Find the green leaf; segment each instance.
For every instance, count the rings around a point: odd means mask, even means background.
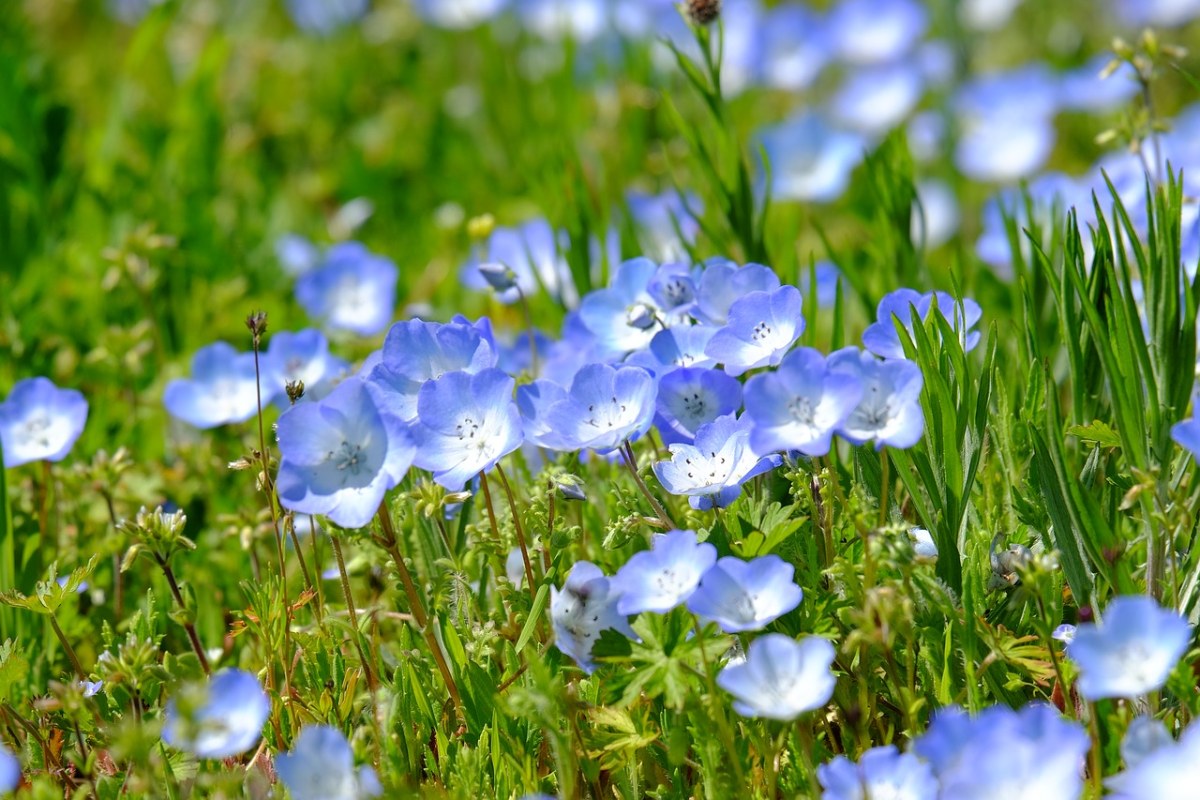
[[[549,593],[547,584],[542,584],[536,594],[528,617],[517,640],[516,649],[518,653],[522,652],[533,636],[547,603]]]

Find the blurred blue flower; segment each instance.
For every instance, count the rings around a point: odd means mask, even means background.
[[[1152,597],[1138,595],[1113,597],[1099,622],[1079,625],[1073,639],[1066,647],[1067,654],[1079,668],[1078,691],[1087,700],[1110,698],[1133,698],[1160,689],[1188,646],[1192,631],[1186,619],[1174,611],[1160,607]]]
[[[103,681],[92,681],[82,680],[77,683],[83,690],[83,697],[87,698],[92,697],[99,693],[103,688]]]
[[[1200,780],[1200,725],[1193,721],[1183,731],[1178,742],[1171,741],[1165,730],[1152,734],[1156,740],[1165,735],[1167,740],[1148,743],[1152,749],[1142,753],[1131,763],[1127,760],[1125,770],[1106,779],[1105,784],[1110,793],[1104,796],[1113,800],[1194,800]],[[1124,742],[1121,750],[1125,754]]]
[[[661,262],[673,262],[689,260],[689,247],[694,244],[699,230],[699,224],[692,212],[701,213],[704,206],[694,194],[682,195],[674,189],[657,194],[650,194],[634,190],[628,191],[626,201],[642,252],[651,260]]]
[[[35,377],[18,381],[0,406],[0,446],[3,450],[3,468],[11,468],[35,461],[60,461],[66,457],[85,427],[88,414],[88,403],[81,393],[72,389],[60,389],[47,377]]]
[[[848,186],[851,173],[862,160],[868,143],[861,134],[842,131],[834,128],[821,118],[811,113],[803,113],[778,125],[761,130],[758,138],[769,165],[771,198],[784,201],[799,201],[828,202],[839,198]],[[766,181],[764,173],[760,186]]]
[[[1091,742],[1080,724],[1062,718],[1056,709],[1044,704],[1033,704],[1016,711],[1004,706],[991,706],[972,718],[956,707],[944,708],[935,714],[926,733],[913,742],[914,752],[929,762],[941,786],[941,797],[959,800],[990,800],[997,797],[1076,798],[1082,793],[1081,765]]]
[[[572,382],[570,390],[545,410],[546,425],[560,437],[558,447],[548,443],[542,446],[572,450],[591,449],[603,454],[613,450],[626,441],[635,440],[646,432],[652,423],[655,410],[656,387],[654,378],[642,368],[629,366],[615,367],[604,364],[590,364],[580,369]]]
[[[289,275],[297,277],[307,272],[321,262],[321,250],[313,243],[303,236],[288,233],[281,236],[275,242],[275,254],[280,263]]]
[[[1155,752],[1175,745],[1175,741],[1162,721],[1146,714],[1141,714],[1130,722],[1122,739],[1120,748],[1121,756],[1127,770],[1132,769]]]
[[[1193,417],[1184,420],[1172,426],[1171,431],[1171,436],[1174,441],[1192,454],[1193,458],[1200,459],[1200,419]],[[6,446],[6,462],[7,460],[7,444]]]
[[[0,742],[0,792],[14,792],[20,784],[21,772],[21,765],[17,757],[12,754],[4,744]]]
[[[806,455],[819,456],[828,453],[834,432],[858,405],[862,396],[862,386],[855,376],[830,369],[824,356],[813,348],[799,348],[787,354],[777,371],[753,376],[746,384],[744,394],[747,415],[753,423],[750,441],[755,452],[762,455],[787,450],[798,450]]]
[[[767,266],[752,263],[740,266],[728,260],[718,258],[707,261],[698,281],[697,296],[693,316],[704,325],[720,328],[727,323],[732,304],[750,292],[772,292],[780,288],[781,283],[777,274]]]
[[[1082,65],[1062,75],[1059,96],[1061,106],[1068,109],[1092,112],[1103,112],[1118,109],[1127,104],[1139,91],[1136,73],[1131,65],[1123,63],[1114,71],[1106,76],[1102,74],[1113,59],[1112,55],[1100,54]]]
[[[862,388],[862,398],[838,429],[838,433],[857,446],[873,440],[877,449],[887,446],[904,449],[915,445],[923,433],[924,417],[919,401],[923,383],[923,377],[919,367],[914,363],[904,360],[881,361],[869,352],[847,347],[832,353],[826,361],[831,371],[854,375]]]
[[[435,482],[453,491],[460,490],[474,475],[490,470],[501,458],[517,449],[523,441],[521,417],[513,397],[515,379],[498,369],[490,368],[474,374],[459,371],[448,373],[423,385],[418,396],[418,425],[412,430],[418,446],[414,465],[432,471]]]
[[[302,729],[294,741],[292,751],[276,756],[275,767],[280,780],[288,789],[293,800],[359,800],[383,795],[382,788],[373,769],[368,766],[355,769],[353,749],[340,730],[324,725],[310,725]]]
[[[774,88],[795,92],[805,89],[813,83],[830,59],[830,42],[824,21],[808,7],[801,5],[782,4],[768,11],[762,22],[763,49],[761,67],[763,84]]]
[[[839,58],[852,63],[869,63],[894,62],[910,51],[924,34],[929,24],[928,13],[922,4],[914,0],[841,0],[831,9],[827,22],[829,38]]]
[[[890,798],[897,800],[938,800],[938,785],[929,765],[910,753],[900,753],[893,744],[865,750],[856,763],[841,755],[817,767],[817,776],[823,789],[822,800],[868,800]]]
[[[717,561],[716,548],[708,542],[698,543],[696,532],[689,530],[674,530],[652,537],[651,549],[634,554],[610,581],[610,591],[618,595],[617,610],[621,615],[633,615],[648,611],[665,613],[686,602],[696,589],[704,572]]]
[[[801,266],[798,285],[802,295],[806,295],[810,292],[813,275],[815,271],[817,302],[819,308],[832,308],[835,304],[838,288],[838,284],[843,278],[841,271],[836,265],[828,261],[818,261],[811,267]]]
[[[822,707],[832,696],[836,680],[830,668],[835,658],[834,646],[825,639],[811,636],[799,641],[779,633],[767,633],[751,642],[744,662],[726,667],[717,675],[717,685],[734,696],[733,709],[742,716],[789,721],[803,713]]]
[[[860,67],[847,75],[831,100],[830,111],[834,120],[844,127],[874,137],[881,136],[902,123],[912,112],[920,101],[925,87],[924,77],[916,64],[899,63]]]
[[[979,342],[982,334],[972,330],[982,317],[982,310],[974,300],[965,297],[961,302],[944,292],[919,293],[911,289],[899,289],[884,296],[877,306],[877,321],[866,328],[863,335],[864,346],[873,353],[885,359],[902,359],[906,357],[893,317],[898,318],[903,327],[912,335],[913,327],[913,308],[921,321],[928,321],[936,300],[937,312],[950,322],[951,329],[957,333],[964,351],[971,351]]]
[[[503,303],[515,303],[519,297],[518,288],[527,298],[538,294],[543,287],[551,297],[573,306],[578,299],[568,263],[562,253],[568,243],[564,232],[556,232],[545,219],[534,219],[514,228],[498,227],[493,230],[487,240],[484,253],[480,258],[470,260],[462,267],[461,280],[468,287],[479,290],[487,289],[490,283],[480,271],[482,265],[500,264],[512,271],[515,287],[496,291],[496,298]]]
[[[381,407],[405,422],[411,422],[417,417],[417,394],[426,382],[456,371],[474,373],[496,366],[497,354],[490,327],[481,321],[474,325],[462,320],[444,324],[414,319],[393,324],[386,337],[380,362],[368,374],[368,383]]]
[[[963,0],[958,9],[958,17],[964,27],[974,31],[991,32],[1003,27],[1022,0]]]
[[[955,155],[955,164],[968,178],[985,181],[1009,181],[1029,176],[1042,166],[1049,156],[1055,140],[1053,117],[1059,106],[1059,82],[1054,74],[1042,64],[1032,64],[1013,70],[982,75],[962,85],[953,101],[959,120],[961,132]]]
[[[658,264],[646,258],[636,258],[619,264],[608,288],[593,291],[583,298],[579,311],[581,323],[606,347],[619,353],[639,350],[647,346],[659,327],[658,323],[660,310],[648,290],[649,283],[658,271]]]
[[[715,622],[727,633],[760,630],[774,620],[796,608],[803,597],[802,589],[794,583],[794,567],[772,553],[747,561],[733,557],[722,557],[702,575],[699,586],[687,603],[687,607],[701,619]]]
[[[300,277],[296,284],[296,299],[310,317],[333,329],[346,330],[365,336],[373,335],[384,330],[392,320],[399,273],[394,264],[386,258],[373,254],[362,244],[355,242],[344,242],[331,247],[325,254],[320,264]]]
[[[732,413],[698,427],[694,444],[674,443],[669,445],[671,460],[656,462],[654,472],[665,489],[672,494],[688,496],[691,507],[698,510],[727,507],[740,495],[742,483],[780,465],[782,458],[778,453],[760,457],[749,448],[750,422],[744,416],[740,421]]]
[[[256,415],[258,410],[258,382],[253,353],[240,353],[227,343],[218,341],[197,351],[191,360],[191,377],[187,379],[176,379],[169,382],[164,391],[164,405],[171,415],[197,428],[206,429],[247,420]],[[270,398],[270,388],[265,388],[263,394],[264,403]]]
[[[327,395],[333,387],[334,381],[349,372],[349,362],[330,354],[328,341],[322,333],[314,329],[306,329],[298,332],[282,332],[274,334],[271,338],[261,364],[265,367],[263,381],[263,402],[273,401],[285,409],[289,403],[286,388],[287,382],[302,381],[304,385],[304,399],[318,400]]]
[[[470,28],[494,18],[509,5],[509,0],[414,0],[415,9],[423,19],[436,26],[453,29]]]
[[[368,12],[369,0],[286,0],[285,5],[290,16],[297,27],[309,33],[328,35],[362,18]]]
[[[805,322],[802,312],[802,299],[797,288],[789,284],[770,292],[750,292],[737,300],[730,306],[727,324],[714,334],[705,348],[705,353],[723,365],[726,373],[736,377],[754,368],[779,365],[788,350],[804,330]]]
[[[387,492],[399,482],[413,461],[415,447],[412,434],[402,422],[380,411],[364,384],[356,379],[340,383],[323,401],[295,405],[279,418],[277,432],[281,458],[276,485],[281,505],[296,512],[325,515],[343,528],[357,528],[368,524]]]
[[[738,380],[717,370],[700,368],[679,368],[664,374],[658,381],[655,423],[665,444],[692,441],[701,426],[725,415],[736,413],[742,405],[742,386]]]
[[[1081,182],[1057,172],[1048,172],[1040,175],[1025,186],[1025,193],[1015,189],[1002,190],[985,203],[982,213],[983,230],[976,242],[976,254],[983,260],[994,267],[999,277],[1011,277],[1010,263],[1013,251],[1004,219],[1006,215],[1013,220],[1020,235],[1018,244],[1027,259],[1032,255],[1031,245],[1025,239],[1025,231],[1037,226],[1047,235],[1053,232],[1070,207],[1090,203],[1090,189],[1086,189]]]
[[[1119,21],[1124,25],[1131,28],[1154,27],[1172,27],[1181,26],[1200,16],[1200,0],[1111,0]]]
[[[183,712],[178,706],[177,697],[173,697],[167,702],[162,737],[167,744],[201,758],[223,759],[241,754],[251,749],[260,739],[262,728],[270,712],[270,700],[256,677],[251,673],[238,669],[224,669],[212,675],[204,685],[193,687],[195,694],[187,696]]]
[[[588,561],[578,561],[572,568],[561,590],[551,587],[550,611],[556,646],[562,653],[571,657],[586,672],[593,672],[594,666],[590,661],[592,649],[602,630],[612,629],[636,641],[641,641],[630,626],[627,617],[618,611],[616,591],[598,567]]]
[[[926,249],[935,249],[950,240],[958,229],[960,221],[959,203],[953,189],[946,182],[938,180],[922,180],[917,183],[915,199],[910,224],[910,236],[913,242]]]

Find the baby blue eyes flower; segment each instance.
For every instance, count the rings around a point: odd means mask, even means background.
[[[325,515],[342,527],[355,528],[365,526],[375,513],[387,490],[395,486],[408,469],[414,457],[414,439],[405,425],[390,415],[381,413],[364,384],[356,379],[340,383],[325,399],[318,402],[298,404],[283,414],[278,421],[278,439],[282,458],[276,483],[281,503],[284,507],[300,513]]]
[[[761,454],[787,450],[798,450],[806,455],[819,456],[828,453],[834,432],[858,406],[862,397],[862,386],[855,376],[829,369],[825,357],[812,348],[799,348],[789,353],[775,372],[756,375],[747,382],[744,393],[747,415],[753,423],[750,442],[755,452]]]
[[[1127,770],[1133,769],[1141,762],[1159,750],[1176,745],[1163,722],[1149,715],[1140,715],[1131,721],[1122,739],[1120,751]]]
[[[749,446],[750,424],[748,419],[737,420],[731,413],[699,428],[694,444],[676,443],[670,445],[671,459],[654,464],[655,474],[669,493],[688,496],[690,505],[697,510],[726,507],[738,497],[744,482],[779,465],[783,459],[778,453],[759,458]]]
[[[191,378],[171,380],[167,385],[164,394],[164,405],[173,416],[197,428],[206,429],[226,424],[242,422],[256,415],[258,410],[258,381],[253,353],[240,353],[226,342],[217,342],[197,351],[191,361]],[[270,389],[265,389],[263,399],[265,403],[270,398]]]
[[[595,668],[590,659],[592,648],[603,630],[613,629],[638,642],[639,638],[630,626],[627,618],[617,607],[617,595],[611,581],[592,562],[580,561],[574,565],[561,590],[551,587],[550,613],[555,637],[555,645],[561,652],[575,660],[584,671],[590,673]]]
[[[427,383],[421,388],[418,399],[419,425],[413,429],[418,446],[414,462],[416,466],[432,471],[436,482],[453,491],[460,490],[474,475],[490,470],[499,460],[519,447],[524,439],[520,414],[513,398],[515,379],[497,369],[489,368],[473,375],[463,372],[452,372]]]
[[[863,158],[868,143],[861,134],[837,130],[815,114],[805,113],[788,121],[760,131],[759,139],[770,166],[771,181],[770,190],[772,198],[784,201],[802,201],[829,202],[840,197],[849,184],[850,175]]]
[[[1194,458],[1200,459],[1200,419],[1190,418],[1173,425],[1171,429],[1171,437],[1179,445],[1190,452]]]
[[[832,353],[826,361],[830,370],[854,376],[862,387],[862,398],[839,428],[839,434],[856,445],[874,441],[877,449],[887,446],[904,449],[915,445],[923,433],[924,417],[919,402],[923,379],[920,368],[912,362],[899,360],[880,361],[870,353],[850,347]]]
[[[224,759],[241,754],[251,749],[259,740],[263,726],[270,712],[270,700],[255,676],[239,669],[225,669],[214,674],[205,685],[198,687],[185,699],[186,709],[182,712],[175,697],[168,701],[162,737],[167,744],[202,758]]]
[[[910,289],[900,289],[886,295],[881,299],[877,309],[877,321],[868,326],[863,335],[864,346],[873,353],[885,359],[901,359],[906,358],[893,317],[898,318],[903,327],[912,335],[913,308],[921,321],[927,321],[936,303],[937,310],[950,324],[951,329],[956,333],[964,351],[969,351],[979,344],[981,333],[972,330],[983,316],[979,304],[968,298],[958,301],[945,292],[931,292],[922,294]]]
[[[658,264],[646,258],[638,258],[624,262],[618,266],[609,287],[589,293],[582,301],[579,310],[581,322],[604,346],[616,352],[627,352],[641,349],[648,345],[658,327],[655,321],[658,311],[656,303],[648,290],[649,283],[658,271]]]
[[[680,368],[667,373],[659,378],[655,421],[665,444],[692,441],[701,426],[714,421],[719,417],[737,412],[742,403],[742,387],[739,381],[725,373],[710,369]]]
[[[20,783],[21,769],[19,760],[7,748],[4,744],[0,742],[0,792],[12,792],[16,790]]]
[[[830,668],[835,658],[834,648],[827,640],[817,637],[809,637],[799,642],[783,634],[769,633],[755,639],[750,645],[744,662],[724,668],[717,676],[717,685],[735,697],[734,711],[743,716],[789,721],[804,713],[824,706],[832,696],[836,680]]]
[[[635,553],[610,581],[610,590],[618,595],[617,610],[621,615],[632,615],[649,611],[664,613],[685,602],[696,589],[702,576],[717,560],[716,548],[710,543],[698,543],[695,531],[675,530],[653,537],[650,550]]]
[[[515,228],[498,227],[493,230],[486,243],[486,250],[480,259],[471,261],[464,265],[461,276],[464,284],[475,289],[494,288],[499,301],[507,304],[517,302],[522,293],[527,297],[536,294],[544,287],[548,294],[572,305],[577,301],[577,295],[567,262],[562,254],[565,234],[556,232],[545,219],[534,219]],[[509,280],[498,283],[493,280],[499,275],[505,276]],[[503,268],[498,273],[496,266]]]
[[[728,320],[730,310],[734,302],[752,292],[772,292],[782,286],[779,277],[768,267],[758,264],[748,264],[740,267],[732,262],[721,259],[708,261],[698,281],[696,302],[692,313],[695,318],[703,324],[715,327],[724,326]]]
[[[558,449],[591,449],[603,454],[639,437],[649,429],[654,415],[656,390],[654,378],[639,367],[614,367],[604,364],[589,364],[577,373],[567,394],[545,411],[546,426],[558,434]]]
[[[715,328],[705,325],[677,325],[657,332],[651,340],[647,350],[635,352],[625,360],[625,364],[643,367],[654,374],[659,375],[670,372],[674,367],[713,367],[717,362],[704,353],[708,342],[716,332]]]
[[[856,764],[842,755],[817,768],[817,776],[824,790],[822,800],[915,800],[937,800],[938,786],[930,766],[911,753],[900,753],[894,745],[870,748],[862,754]]]
[[[912,49],[928,27],[929,22],[927,10],[917,0],[843,0],[834,6],[828,21],[829,35],[838,56],[851,63],[878,63],[895,61]]]
[[[88,403],[79,391],[68,389],[60,389],[46,377],[36,377],[19,381],[13,387],[7,398],[0,404],[0,446],[3,450],[3,468],[11,468],[35,461],[61,461],[69,452],[84,429],[88,413]]]
[[[1169,674],[1186,650],[1191,637],[1191,628],[1186,619],[1174,611],[1162,608],[1149,596],[1130,595],[1113,598],[1099,623],[1078,625],[1074,638],[1066,647],[1067,654],[1079,668],[1078,691],[1087,700],[1109,698],[1134,698],[1159,689],[1164,685]]]
[[[1124,771],[1106,779],[1105,784],[1110,791],[1107,797],[1119,800],[1191,800],[1196,797],[1196,788],[1200,778],[1200,726],[1193,722],[1185,728],[1178,742],[1173,741],[1161,723],[1141,716],[1131,724],[1122,743],[1121,751],[1126,762]],[[1130,742],[1132,736],[1143,741]]]
[[[291,752],[278,755],[274,764],[281,781],[288,789],[293,800],[358,800],[382,795],[382,788],[373,770],[368,765],[355,770],[353,750],[340,730],[324,725],[305,726],[296,739]]]
[[[705,349],[706,354],[722,364],[728,374],[738,376],[747,371],[758,367],[778,365],[788,350],[804,330],[801,295],[795,286],[785,285],[771,292],[752,292],[731,304],[727,324],[714,334]]]
[[[1056,709],[1044,704],[1033,704],[1016,711],[1004,706],[992,706],[973,718],[954,706],[935,713],[928,731],[913,743],[915,753],[930,763],[941,787],[940,797],[958,800],[988,800],[1011,797],[1032,798],[1078,798],[1084,789],[1080,770],[1091,741],[1082,726],[1062,718]]]
[[[641,249],[650,259],[665,262],[683,261],[689,258],[688,247],[693,244],[699,231],[699,224],[688,209],[702,211],[702,205],[694,195],[682,196],[673,189],[661,194],[653,195],[632,191],[627,194],[627,205],[637,233]]]
[[[302,275],[320,263],[321,253],[318,247],[306,238],[295,234],[285,234],[275,241],[275,253],[278,260],[284,269],[289,275],[296,276]]]
[[[292,381],[302,381],[305,388],[304,397],[313,400],[319,399],[328,393],[335,379],[349,371],[349,363],[329,353],[329,342],[322,333],[314,329],[308,329],[297,332],[280,332],[271,337],[263,360],[267,373],[263,379],[263,402],[272,401],[287,407],[288,399],[285,386]]]
[[[676,315],[689,312],[696,299],[696,271],[685,263],[668,263],[660,266],[647,285],[647,291],[658,307],[668,314]]]
[[[328,250],[321,264],[300,277],[296,285],[297,301],[311,317],[332,329],[346,330],[368,337],[383,331],[391,321],[395,304],[396,288],[399,275],[397,268],[390,260],[371,253],[360,243],[349,242],[336,245]]]
[[[369,0],[286,0],[286,8],[293,21],[301,30],[318,35],[329,35],[363,17],[369,8]]]
[[[727,633],[760,630],[774,620],[796,608],[803,597],[802,589],[794,583],[794,567],[775,555],[767,555],[748,561],[733,557],[721,558],[703,574],[699,586],[687,602],[687,607],[701,619],[715,622]]]

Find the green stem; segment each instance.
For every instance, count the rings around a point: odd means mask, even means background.
[[[361,632],[358,626],[357,610],[354,602],[344,558],[339,538],[331,534],[330,539],[337,564],[343,593],[347,608],[349,618],[354,634],[355,645],[359,652],[360,659],[372,696],[378,691],[378,683],[361,640]]]
[[[620,450],[627,466],[642,494],[646,497],[658,517],[661,524],[668,530],[673,530],[677,527],[664,508],[653,495],[638,472],[636,460],[631,444],[626,440]]]
[[[514,496],[510,484],[502,467],[498,462],[495,469],[501,480],[511,512],[523,561],[527,585],[531,597],[531,601],[535,599],[537,588],[524,534]]]

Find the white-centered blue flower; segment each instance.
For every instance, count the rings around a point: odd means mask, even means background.
[[[717,675],[717,685],[735,697],[734,711],[743,716],[789,721],[804,713],[824,706],[832,696],[836,681],[831,669],[835,656],[834,646],[825,639],[811,636],[799,641],[779,633],[769,633],[755,639],[750,645],[744,662],[726,667]]]
[[[699,586],[686,603],[688,608],[700,618],[715,622],[727,633],[758,630],[797,607],[803,596],[802,590],[794,581],[794,567],[775,555],[771,554],[747,561],[734,557],[722,557],[702,575]]]
[[[255,676],[240,669],[225,669],[213,674],[204,685],[192,687],[182,701],[172,697],[167,703],[162,738],[167,744],[202,758],[224,759],[246,752],[257,743],[270,711],[270,700]]]
[[[1171,741],[1164,730],[1149,734],[1156,741],[1150,742],[1147,750],[1138,754],[1132,764],[1127,760],[1125,770],[1106,779],[1105,784],[1110,793],[1106,796],[1115,800],[1195,800],[1200,782],[1200,725],[1193,721],[1182,733],[1178,742]],[[1122,751],[1123,755],[1127,752],[1123,742]]]
[[[831,354],[827,360],[829,370],[854,376],[862,388],[861,398],[837,430],[843,437],[855,444],[861,444],[873,441],[878,449],[885,446],[904,449],[915,445],[924,431],[924,416],[919,401],[924,379],[916,363],[903,360],[881,361],[869,352],[848,346]]]
[[[332,247],[325,253],[321,263],[298,279],[295,289],[297,301],[312,318],[333,329],[346,330],[365,336],[373,335],[386,329],[393,316],[399,271],[390,260],[372,253],[359,242],[344,242]]]
[[[664,443],[669,445],[678,442],[692,442],[700,428],[722,416],[736,413],[742,405],[742,384],[736,379],[718,370],[698,368],[680,368],[666,373],[659,379],[657,396],[655,421]]]
[[[697,510],[726,507],[738,497],[745,482],[778,466],[783,461],[779,453],[759,457],[750,446],[750,421],[746,418],[738,419],[730,413],[698,428],[693,444],[677,442],[669,445],[671,460],[656,462],[653,470],[666,490],[673,494],[688,496],[690,505]]]
[[[382,795],[382,788],[373,769],[368,766],[355,768],[353,750],[341,731],[325,725],[314,725],[303,728],[297,737],[290,752],[276,756],[275,767],[281,781],[288,789],[293,800],[361,800]]]
[[[901,753],[892,745],[870,748],[862,754],[856,763],[841,755],[817,767],[817,775],[823,789],[822,800],[936,800],[938,796],[938,785],[929,765],[911,753]]]
[[[0,447],[3,451],[3,468],[10,468],[36,461],[59,461],[65,458],[84,429],[88,414],[88,403],[82,394],[76,390],[59,388],[46,377],[34,377],[17,382],[0,406]]]
[[[165,388],[163,402],[170,414],[197,428],[206,429],[228,424],[246,421],[257,414],[259,405],[258,375],[253,352],[241,353],[227,343],[219,341],[197,351],[191,360],[191,378],[171,380]],[[264,404],[269,401],[273,387],[264,387],[262,399]]]
[[[722,365],[727,374],[738,376],[751,369],[780,364],[788,350],[804,330],[805,322],[802,311],[802,300],[798,289],[790,284],[769,292],[750,292],[737,300],[730,306],[727,323],[711,337],[704,352]]]
[[[634,554],[611,580],[611,590],[618,595],[617,610],[621,615],[632,615],[648,611],[664,613],[686,602],[695,590],[704,572],[715,563],[717,556],[716,548],[711,544],[698,542],[696,532],[689,530],[675,530],[652,537],[650,550]]]
[[[639,638],[630,626],[627,617],[618,610],[617,603],[618,597],[610,581],[597,566],[587,561],[578,561],[572,568],[561,590],[551,587],[550,613],[555,637],[555,647],[573,659],[588,673],[595,669],[591,659],[592,648],[603,630],[613,629],[638,642]]]

